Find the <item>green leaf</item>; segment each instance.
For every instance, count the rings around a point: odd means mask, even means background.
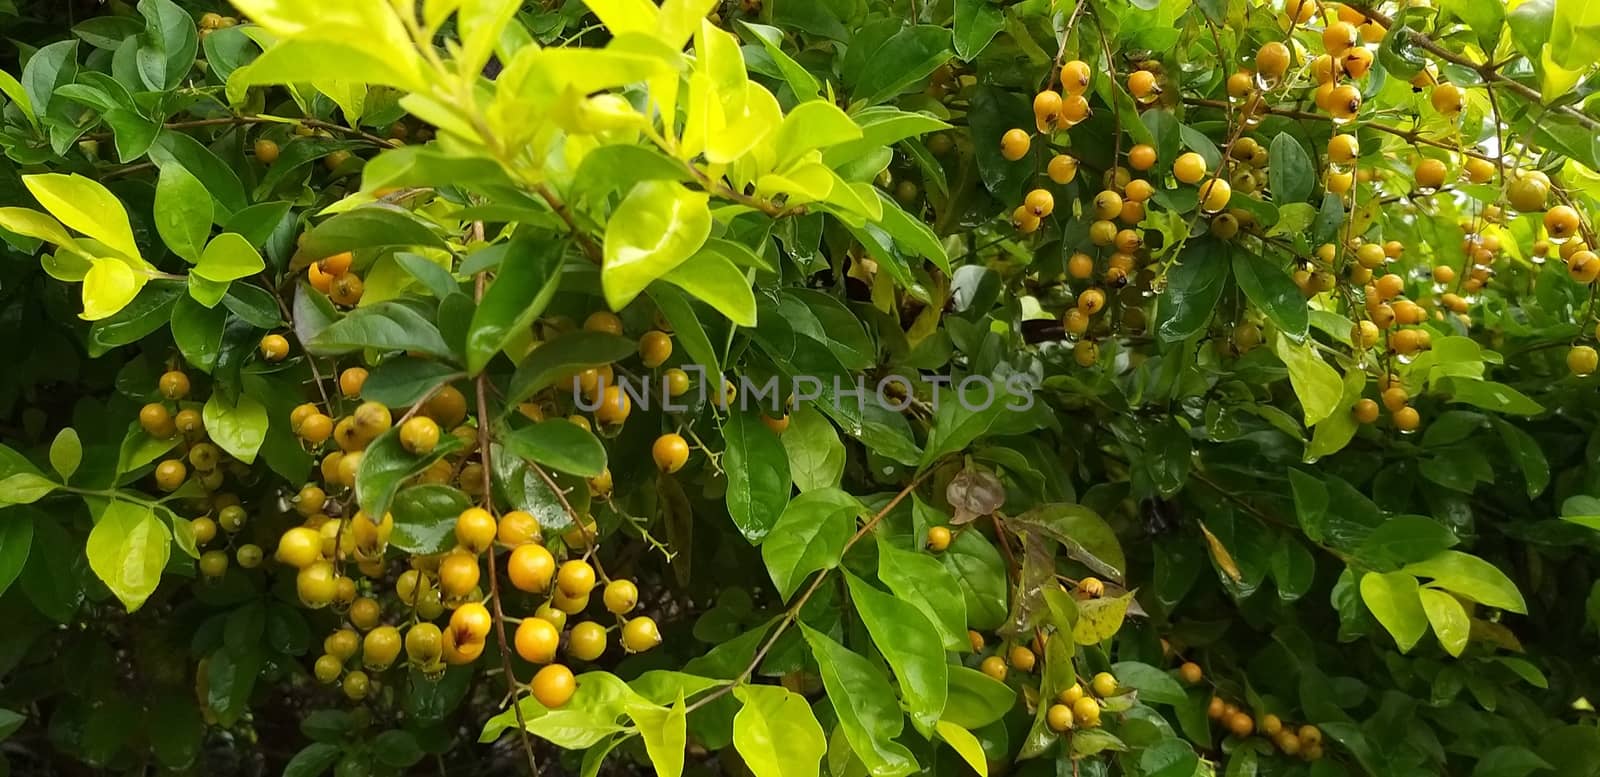
[[[647,754],[656,774],[666,777],[681,777],[683,770],[687,736],[686,710],[681,696],[670,709],[654,705],[629,705],[627,710],[644,742]]]
[[[1274,351],[1288,368],[1291,385],[1300,401],[1305,424],[1309,427],[1325,419],[1337,410],[1343,394],[1343,382],[1339,372],[1322,358],[1310,342],[1295,343],[1280,331],[1273,343]]]
[[[822,633],[800,623],[800,627],[818,665],[828,697],[838,715],[840,724],[852,748],[873,777],[900,777],[916,771],[917,763],[912,753],[894,740],[902,731],[904,719],[887,678],[867,659],[849,650]]]
[[[475,310],[466,343],[467,371],[470,376],[483,370],[490,360],[516,338],[524,336],[533,322],[552,300],[559,286],[560,270],[567,243],[562,241],[517,240]]]
[[[933,556],[894,547],[882,535],[878,535],[878,577],[898,597],[915,607],[935,626],[945,650],[965,652],[971,648],[966,633],[966,608],[961,586],[950,572]]]
[[[266,268],[263,259],[247,239],[237,233],[224,233],[211,240],[191,273],[208,280],[220,283],[226,283],[262,272]]]
[[[126,258],[137,260],[140,256],[126,211],[116,196],[98,182],[80,175],[49,173],[23,176],[23,182],[36,199],[54,216],[68,227],[94,239]]]
[[[1391,569],[1412,562],[1428,559],[1459,542],[1454,533],[1438,521],[1422,516],[1401,515],[1390,518],[1378,526],[1361,544],[1356,556],[1364,563],[1379,569]]]
[[[78,71],[77,56],[78,48],[77,41],[61,40],[39,48],[28,60],[22,71],[21,86],[27,100],[18,102],[31,104],[32,110],[27,113],[35,117],[34,126],[38,126],[37,116],[59,116],[62,97],[58,96],[62,88],[75,82]]]
[[[968,627],[980,630],[992,630],[1004,622],[1008,609],[1008,583],[1005,564],[996,548],[978,532],[960,532],[946,551],[939,555],[939,560],[956,579],[965,599]]]
[[[1176,706],[1185,703],[1187,697],[1181,685],[1167,672],[1150,665],[1131,661],[1124,661],[1113,664],[1111,671],[1116,677],[1119,685],[1137,690],[1141,701],[1172,705]]]
[[[913,605],[866,583],[846,570],[845,576],[853,604],[877,647],[888,662],[897,681],[913,722],[922,732],[930,731],[944,709],[947,691],[947,669],[943,644],[933,624]]]
[[[1437,638],[1448,653],[1453,656],[1460,656],[1467,643],[1471,626],[1469,617],[1460,602],[1453,596],[1445,592],[1429,588],[1419,588],[1420,603]]]
[[[709,375],[721,374],[720,358],[717,349],[713,346],[692,305],[680,290],[665,283],[652,283],[648,290],[649,297],[654,302],[673,330],[675,338],[689,358]]]
[[[157,232],[172,251],[190,263],[199,263],[210,232],[214,215],[212,198],[198,178],[180,165],[168,165],[160,169],[154,203],[154,218]]]
[[[1419,588],[1415,577],[1403,572],[1367,573],[1361,577],[1359,587],[1362,600],[1377,619],[1394,638],[1402,652],[1408,652],[1426,632],[1428,627],[1427,617],[1419,598]]]
[[[390,407],[408,407],[430,395],[437,387],[465,377],[464,373],[438,361],[405,356],[400,356],[383,361],[372,369],[362,388],[361,395],[363,399],[382,403]]]
[[[877,225],[894,238],[895,242],[906,249],[908,255],[922,256],[931,261],[948,275],[952,271],[948,255],[942,243],[929,226],[919,219],[913,217],[881,190],[877,194],[882,204],[882,216]]]
[[[221,352],[224,327],[228,312],[225,308],[219,307],[208,308],[198,301],[186,296],[178,300],[171,310],[170,327],[174,341],[187,363],[208,374],[212,371]]]
[[[1297,340],[1305,337],[1309,324],[1309,315],[1305,299],[1291,278],[1282,268],[1259,256],[1241,249],[1233,251],[1232,268],[1236,282],[1249,300],[1286,334]]]
[[[761,544],[784,511],[792,489],[786,452],[777,436],[760,419],[753,410],[733,408],[722,425],[725,444],[723,466],[728,478],[726,501],[730,515],[743,536],[752,544]]]
[[[414,247],[448,249],[447,244],[433,229],[403,209],[385,204],[375,204],[354,209],[334,216],[306,232],[300,247],[304,255],[317,259],[359,249]]]
[[[857,499],[836,488],[828,488],[806,492],[789,502],[761,546],[762,558],[781,597],[787,602],[810,573],[836,567],[846,545],[856,528],[856,518],[863,508]]]
[[[691,191],[673,181],[642,181],[635,186],[612,214],[606,225],[601,281],[607,303],[614,310],[620,310],[652,282],[663,277],[688,259],[703,245],[712,230],[708,194]]]
[[[1127,561],[1120,543],[1110,525],[1094,511],[1079,504],[1056,503],[1037,507],[1007,522],[1016,530],[1034,531],[1063,545],[1070,557],[1088,567],[1096,573],[1116,581],[1124,580],[1127,568]]]
[[[1270,142],[1270,152],[1272,163],[1269,169],[1269,181],[1274,201],[1284,204],[1307,201],[1317,179],[1311,160],[1300,142],[1287,132],[1281,132]]]
[[[343,751],[338,745],[319,742],[313,742],[296,753],[285,766],[283,777],[320,777],[337,762]]]
[[[393,427],[378,437],[366,448],[361,460],[355,484],[355,491],[359,505],[375,522],[390,512],[391,504],[403,481],[421,472],[445,455],[462,447],[462,441],[453,435],[443,435],[434,449],[425,455],[412,454],[401,445],[398,427]]]
[[[609,735],[624,730],[617,720],[631,706],[649,704],[615,675],[601,671],[590,671],[577,676],[577,690],[564,706],[556,709],[546,708],[531,696],[526,696],[519,702],[528,731],[563,748],[572,750],[590,747]],[[486,722],[478,741],[482,743],[493,742],[505,732],[517,725],[517,710],[508,709]]]
[[[950,58],[952,41],[949,29],[933,25],[913,25],[896,32],[869,53],[852,88],[852,101],[872,105],[888,101],[913,84],[924,78]]]
[[[1544,412],[1544,407],[1518,390],[1504,384],[1461,377],[1445,377],[1438,382],[1439,390],[1450,396],[1450,401],[1464,403],[1498,412],[1519,415],[1537,415]]]
[[[980,729],[999,720],[1016,705],[1016,691],[1004,683],[994,680],[978,670],[959,665],[953,665],[948,669],[949,681],[946,706],[942,718],[970,730]]]
[[[605,470],[607,461],[605,448],[592,432],[560,418],[537,423],[502,436],[501,443],[511,453],[563,472],[588,478],[598,476]]]
[[[203,419],[206,430],[212,441],[235,458],[246,463],[252,463],[264,440],[269,423],[265,407],[256,399],[244,393],[239,394],[236,402],[230,403],[220,391],[213,392],[203,408]]]
[[[63,483],[68,482],[77,470],[83,458],[83,447],[77,431],[70,426],[61,430],[53,440],[48,453],[48,457],[52,467],[61,477]]]
[[[1431,578],[1430,586],[1447,590],[1483,605],[1522,614],[1527,613],[1525,600],[1515,584],[1496,566],[1478,557],[1457,551],[1447,550],[1430,559],[1406,565],[1401,571],[1418,577]]]
[[[171,0],[139,0],[138,11],[145,20],[145,28],[139,39],[135,60],[140,77],[146,87],[154,92],[174,90],[194,66],[198,47],[198,33],[194,19]]]
[[[56,483],[41,475],[30,472],[19,472],[0,479],[0,506],[9,505],[31,504],[59,488],[60,484]]]
[[[741,20],[739,24],[757,38],[799,100],[807,101],[816,99],[822,90],[822,85],[818,80],[783,49],[783,33],[777,28]]]
[[[20,509],[0,510],[0,594],[4,594],[22,572],[29,556],[33,541],[34,523],[37,512],[29,507]]]
[[[544,389],[562,382],[581,370],[607,365],[632,355],[637,351],[637,344],[634,340],[602,332],[580,331],[563,335],[537,347],[523,360],[512,377],[507,404],[511,405],[522,401]]]
[[[390,546],[407,553],[425,555],[447,551],[455,545],[454,526],[459,514],[472,505],[471,499],[463,492],[453,487],[439,484],[423,484],[402,489],[393,498],[390,508],[394,523],[390,539]]]
[[[956,55],[967,62],[973,60],[1004,27],[1004,13],[1002,8],[987,0],[955,0],[955,14],[953,22],[953,36]]]
[[[803,405],[789,414],[789,426],[780,437],[788,457],[790,471],[796,487],[802,492],[832,487],[839,484],[845,466],[846,452],[835,428],[821,413],[809,405]]]
[[[391,301],[360,308],[335,321],[311,338],[307,348],[320,355],[336,355],[368,348],[385,351],[407,351],[445,358],[452,357],[451,350],[434,323],[412,308],[398,302]]]
[[[1161,300],[1158,332],[1162,340],[1169,343],[1184,340],[1205,328],[1211,318],[1229,274],[1229,263],[1225,253],[1212,240],[1202,240],[1192,244],[1183,251],[1181,262],[1169,272],[1167,288]]]
[[[1527,494],[1530,499],[1536,497],[1545,490],[1550,481],[1550,469],[1548,461],[1537,440],[1527,432],[1497,417],[1490,416],[1490,421],[1500,435],[1503,443],[1523,474]]]
[[[805,698],[780,686],[762,685],[738,685],[732,692],[743,705],[733,719],[733,740],[735,747],[754,777],[814,777],[819,774],[819,764],[827,748],[825,735]]]
[[[701,250],[662,275],[662,279],[684,290],[721,313],[738,326],[754,326],[756,322],[756,303],[749,278],[719,250]]]
[[[155,590],[169,558],[172,538],[169,530],[149,506],[112,500],[88,536],[86,552],[91,568],[131,613],[137,611]]]

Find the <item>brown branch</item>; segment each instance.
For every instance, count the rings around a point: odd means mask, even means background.
[[[1406,130],[1390,125],[1377,122],[1365,122],[1362,126],[1399,137],[1412,143],[1431,146],[1490,162],[1499,162],[1495,157],[1456,145],[1423,136],[1416,130]],[[1279,108],[1263,105],[1259,108],[1267,113],[1302,120],[1332,122],[1332,117],[1328,115],[1294,109]],[[1186,97],[1182,100],[1187,105],[1228,110],[1232,106],[1225,101],[1211,99]]]
[[[355,128],[311,118],[270,117],[260,116],[228,116],[213,118],[163,123],[163,129],[181,130],[225,126],[243,126],[259,124],[287,125],[296,124],[355,137],[385,148],[393,148],[401,145],[398,141],[377,136]],[[112,138],[111,132],[87,135],[86,139],[103,140]]]
[[[1443,61],[1473,70],[1488,83],[1498,84],[1536,104],[1545,105],[1544,97],[1539,92],[1498,72],[1505,63],[1494,63],[1491,56],[1481,63],[1475,62],[1440,45],[1427,35],[1419,31],[1407,28],[1406,32],[1411,43],[1429,52]],[[1346,2],[1347,6],[1388,28],[1393,26],[1393,20],[1365,3],[1357,2]],[[1560,106],[1555,110],[1576,120],[1591,130],[1600,130],[1600,121],[1570,106]]]
[[[539,777],[539,768],[520,702],[520,683],[516,678],[510,656],[498,579],[497,562],[491,545],[488,559],[491,611],[504,673],[512,696],[511,704],[531,777]],[[493,512],[491,453],[487,410],[486,373],[480,372],[475,381],[476,394],[478,451],[482,474],[482,501],[484,508]],[[487,283],[487,272],[479,272],[475,278],[475,299],[481,302]],[[482,222],[476,222],[473,230],[481,240],[482,234]]]

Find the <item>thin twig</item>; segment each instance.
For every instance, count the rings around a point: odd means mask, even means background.
[[[830,569],[824,569],[814,577],[811,583],[786,611],[777,626],[758,650],[749,664],[737,677],[687,707],[687,712],[691,712],[731,692],[736,686],[745,681],[756,671],[767,654],[790,625],[797,621],[800,611],[829,575]],[[841,559],[851,547],[869,532],[908,495],[934,472],[934,468],[930,466],[898,492],[895,497],[862,526],[845,544],[840,554]]]
[[[488,561],[491,609],[503,670],[506,675],[509,690],[513,697],[511,705],[513,709],[522,746],[527,759],[530,777],[538,777],[539,769],[532,743],[517,694],[520,688],[511,662],[498,579],[497,563],[491,546]],[[478,430],[479,461],[482,469],[482,502],[485,509],[493,510],[491,452],[487,408],[486,373],[480,372],[475,381]],[[480,272],[475,277],[475,299],[481,302],[487,285],[487,272]],[[476,222],[473,227],[478,239],[482,239],[482,222]]]

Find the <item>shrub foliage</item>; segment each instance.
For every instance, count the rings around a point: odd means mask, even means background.
[[[236,8],[143,0],[22,10],[15,67],[3,75],[0,325],[7,359],[0,471],[0,736],[18,773],[377,775],[482,769],[591,775],[631,763],[664,775],[723,772],[768,777],[946,774],[1340,777],[1600,775],[1594,708],[1600,506],[1594,210],[1600,201],[1599,6],[1563,0],[1319,3],[1314,0],[566,0],[234,0]]]

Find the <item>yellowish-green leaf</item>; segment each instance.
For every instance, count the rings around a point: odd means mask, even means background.
[[[325,82],[334,74],[347,84],[376,84],[408,90],[425,90],[425,83],[413,80],[415,74],[394,67],[394,62],[380,51],[352,42],[322,40],[292,39],[277,43],[248,65],[235,70],[228,78],[226,90],[229,103],[235,105],[242,104],[249,87],[260,85]],[[338,62],[336,71],[328,65],[333,62]]]
[[[203,409],[203,421],[208,434],[215,443],[237,459],[246,463],[252,463],[265,438],[268,425],[268,417],[265,407],[256,399],[246,394],[239,394],[235,404],[225,399],[222,392],[213,392]]]
[[[646,181],[636,185],[612,215],[606,227],[601,278],[606,301],[614,310],[620,310],[651,283],[669,273],[698,251],[710,234],[711,214],[708,206],[709,194],[691,191],[674,181]]]
[[[16,234],[80,251],[77,241],[66,230],[58,220],[48,215],[28,208],[12,207],[0,208],[0,227]]]
[[[477,74],[488,61],[507,26],[512,20],[523,3],[518,0],[464,0],[457,14],[457,26],[461,39],[462,48],[457,61],[458,72]]]
[[[263,259],[245,237],[232,232],[219,235],[207,245],[192,273],[204,279],[220,283],[225,283],[262,272],[265,267]]]
[[[155,590],[170,555],[171,535],[166,525],[156,517],[150,506],[112,500],[88,536],[86,552],[91,568],[130,612],[137,611]]]
[[[1421,604],[1437,638],[1450,655],[1459,656],[1467,644],[1471,627],[1470,620],[1463,606],[1455,597],[1445,592],[1429,588],[1420,588],[1419,593]]]
[[[819,100],[799,104],[785,117],[774,140],[777,156],[775,166],[781,169],[796,161],[806,152],[861,138],[863,133],[859,125],[833,103]]]
[[[1309,463],[1343,449],[1354,437],[1358,424],[1350,411],[1363,394],[1366,382],[1366,374],[1359,369],[1351,369],[1344,374],[1342,395],[1334,412],[1314,426],[1311,440],[1306,449],[1305,461]]]
[[[782,111],[775,97],[762,85],[752,82],[746,85],[740,113],[723,112],[722,116],[723,126],[708,129],[704,153],[708,161],[717,164],[731,163],[748,153],[781,126]]]
[[[1431,586],[1444,589],[1484,605],[1526,615],[1527,609],[1525,600],[1513,581],[1500,569],[1482,558],[1458,551],[1446,550],[1427,560],[1410,564],[1402,568],[1403,572],[1432,579]]]
[[[647,754],[657,775],[664,777],[680,777],[683,771],[685,750],[687,741],[685,704],[681,694],[671,709],[654,705],[630,705],[627,709],[644,742]]]
[[[732,691],[743,706],[733,719],[733,743],[754,777],[815,777],[819,772],[819,764],[827,746],[824,733],[805,698],[780,686],[762,685],[739,685]]]
[[[657,31],[659,10],[651,0],[584,0],[585,4],[614,35],[635,32],[651,33]],[[678,44],[681,49],[682,40]]]
[[[132,301],[147,280],[147,276],[137,272],[126,262],[120,259],[95,258],[83,281],[82,295],[84,310],[80,317],[86,320],[94,321],[109,317],[120,311]]]
[[[18,106],[31,125],[38,129],[39,124],[34,107],[24,87],[15,77],[5,71],[0,71],[0,90]]]
[[[706,17],[718,4],[718,0],[664,0],[660,8],[656,28],[656,35],[663,42],[676,49],[681,49]]]
[[[32,504],[58,488],[60,485],[34,472],[19,472],[0,480],[0,506],[15,504]]]
[[[988,760],[977,737],[965,728],[946,720],[941,720],[936,725],[936,730],[940,738],[952,747],[980,777],[988,777]]]
[[[385,84],[412,91],[427,91],[428,85],[422,58],[396,10],[396,5],[385,0],[342,0],[333,4],[322,0],[234,0],[234,5],[254,22],[269,32],[294,45],[284,54],[274,55],[272,47],[259,59],[286,59],[288,54],[303,56],[320,51],[313,63],[321,74],[293,79],[288,83],[312,81],[331,77]],[[312,41],[332,48],[309,47],[298,44]],[[354,55],[359,62],[353,69],[349,55]]]
[[[683,289],[715,309],[739,326],[752,327],[756,322],[756,301],[747,275],[718,251],[701,251],[663,276],[665,280]]]
[[[1419,598],[1419,588],[1415,576],[1402,572],[1368,573],[1361,578],[1359,588],[1362,600],[1377,619],[1393,637],[1402,652],[1409,652],[1427,631],[1428,620]]]
[[[136,259],[140,257],[126,211],[119,200],[100,183],[80,175],[51,173],[24,176],[23,180],[28,189],[47,210],[69,228],[101,242],[108,248],[130,259]]]
[[[1297,343],[1280,332],[1274,340],[1274,351],[1288,368],[1291,384],[1301,403],[1305,425],[1309,427],[1318,423],[1336,411],[1343,393],[1343,386],[1340,374],[1319,355],[1310,341]]]
[[[1078,602],[1079,617],[1073,626],[1073,638],[1079,645],[1095,645],[1115,634],[1121,627],[1133,595],[1131,592],[1115,597],[1105,597],[1085,600]]]

